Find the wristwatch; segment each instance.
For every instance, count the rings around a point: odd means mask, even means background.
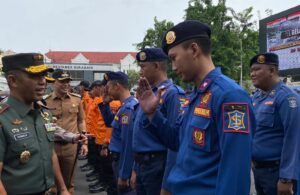
[[[291,183],[294,181],[292,179],[280,178],[279,177],[279,181],[284,184]]]

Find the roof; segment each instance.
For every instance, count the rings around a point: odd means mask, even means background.
[[[88,59],[90,64],[120,64],[120,60],[124,59],[129,53],[134,59],[137,53],[138,52],[84,52],[76,51],[78,52],[60,51],[49,51],[49,52],[45,54],[51,61],[53,63],[71,63],[72,59],[73,59],[81,53],[84,57]]]

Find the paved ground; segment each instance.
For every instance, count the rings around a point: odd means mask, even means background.
[[[86,162],[86,160],[78,160],[77,166],[75,170],[75,195],[94,195],[88,192],[88,185],[90,183],[85,181],[86,177],[85,176],[86,172],[81,172],[79,166],[85,164]],[[251,189],[251,195],[255,195],[255,189],[253,184],[252,182]],[[101,192],[103,193],[95,193],[95,195],[107,195],[106,192]],[[251,179],[253,182],[253,176],[251,175],[252,176]]]
[[[88,192],[88,186],[89,182],[86,182],[86,178],[85,176],[86,172],[81,172],[79,166],[85,164],[86,162],[86,160],[78,160],[77,166],[75,170],[75,195],[93,195],[93,194]],[[96,195],[106,195],[106,192],[101,192],[103,193],[93,193]]]

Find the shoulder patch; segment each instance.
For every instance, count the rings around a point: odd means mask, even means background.
[[[0,104],[0,114],[6,111],[7,111],[10,106],[7,104]]]
[[[290,108],[294,108],[298,107],[297,100],[297,98],[293,96],[291,96],[287,98],[288,100],[289,106]]]
[[[50,96],[51,98],[52,93],[48,94],[43,96],[44,101],[45,100],[49,98]]]
[[[70,93],[70,95],[80,98],[81,98],[81,95],[74,93]]]
[[[240,133],[244,133],[249,134],[250,132],[250,118],[249,107],[247,103],[237,103],[233,102],[231,103],[224,103],[222,107],[223,128],[224,132]]]

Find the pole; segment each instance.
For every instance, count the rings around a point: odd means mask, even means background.
[[[241,60],[241,64],[240,67],[241,65],[240,70],[240,85],[242,88],[243,82],[243,50],[242,41],[242,37],[240,40],[240,47],[241,53],[240,58],[241,56],[240,62]]]

